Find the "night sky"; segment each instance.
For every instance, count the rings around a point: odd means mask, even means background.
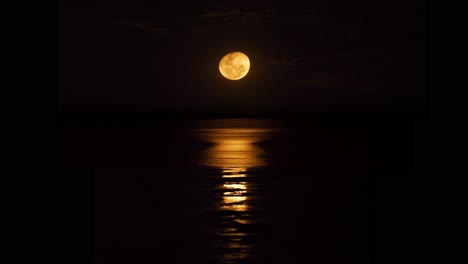
[[[226,111],[277,112],[326,110],[356,108],[417,109],[423,107],[425,95],[425,1],[326,1],[317,1],[308,5],[292,1],[269,3],[265,1],[196,1],[160,3],[156,1],[96,1],[92,4],[85,4],[80,1],[61,1],[59,11],[59,106],[61,110],[75,109],[82,110],[111,109],[181,111]],[[238,81],[230,81],[222,77],[218,69],[219,60],[230,51],[241,51],[249,56],[252,65],[246,77]]]

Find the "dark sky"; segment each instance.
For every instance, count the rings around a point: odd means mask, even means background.
[[[270,111],[328,109],[352,107],[417,108],[424,102],[425,78],[425,1],[313,1],[307,5],[292,1],[269,3],[265,1],[169,1],[165,4],[154,1],[94,1],[91,5],[79,1],[61,1],[59,11],[59,104],[62,109],[117,109],[157,109],[191,111],[200,110],[215,111],[216,109]],[[238,81],[230,81],[221,76],[218,70],[218,62],[224,54],[236,50],[244,52],[251,59],[251,68],[246,77]]]

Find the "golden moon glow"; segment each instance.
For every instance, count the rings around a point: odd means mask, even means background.
[[[243,53],[238,51],[229,53],[222,58],[219,63],[219,70],[224,77],[230,80],[238,80],[246,76],[250,68],[250,61],[248,57]]]

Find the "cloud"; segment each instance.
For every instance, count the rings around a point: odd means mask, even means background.
[[[296,81],[296,84],[300,86],[318,87],[325,88],[329,90],[340,90],[348,84],[352,83],[354,81],[351,75],[335,72],[337,73],[325,72],[318,73],[312,74],[308,76],[304,76],[303,78]]]
[[[304,79],[296,81],[297,86],[298,85],[305,86],[319,86],[324,84],[324,82],[323,80],[310,78],[311,79]]]
[[[284,5],[280,6],[253,1],[240,7],[233,3],[219,4],[215,10],[211,5],[194,4],[197,8],[190,5],[171,5],[160,10],[150,6],[146,8],[140,7],[145,19],[130,19],[122,17],[120,12],[110,10],[101,17],[96,19],[89,19],[89,16],[80,16],[68,17],[66,23],[60,21],[60,30],[84,34],[118,34],[132,32],[175,36],[175,37],[217,34],[232,30],[242,30],[242,32],[255,32],[266,34],[280,30],[292,30],[310,25],[310,21],[320,20],[319,16],[314,16],[310,11],[301,9],[299,13]],[[314,21],[312,24],[317,25]],[[134,12],[138,14],[138,10]]]
[[[141,21],[131,20],[105,20],[103,22],[112,27],[119,29],[125,29],[136,30],[146,32],[151,32],[161,34],[168,34],[169,32],[168,28],[154,26],[150,23]]]
[[[164,9],[151,10],[151,6],[141,10],[145,15],[146,19],[128,19],[121,16],[117,11],[116,15],[111,12],[96,20],[89,20],[87,16],[77,17],[72,29],[67,25],[65,31],[69,30],[78,31],[85,34],[118,34],[122,32],[141,32],[150,34],[167,35],[178,37],[185,36],[217,34],[232,30],[239,30],[243,32],[253,32],[266,35],[275,34],[302,34],[301,31],[311,35],[331,32],[337,29],[329,25],[329,18],[314,8],[295,6],[266,4],[262,2],[258,2],[237,7],[233,4],[221,5],[218,10],[210,6],[199,6],[195,9],[190,6],[181,5],[171,6]],[[290,66],[296,62],[285,64]],[[61,21],[61,29],[64,27]]]
[[[270,61],[271,64],[275,66],[284,67],[293,67],[297,65],[297,60],[279,59],[274,59]]]
[[[200,17],[205,18],[211,18],[222,17],[233,16],[237,16],[241,15],[241,13],[239,9],[233,9],[228,11],[223,11],[215,12],[217,11],[212,12],[202,13],[200,16]]]

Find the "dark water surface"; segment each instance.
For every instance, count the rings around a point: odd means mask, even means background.
[[[404,125],[348,122],[319,124],[311,122],[259,119],[215,119],[201,120],[148,121],[145,125],[130,125],[70,126],[61,130],[63,157],[69,167],[91,171],[93,184],[94,263],[372,263],[374,251],[373,216],[372,212],[374,191],[373,178],[376,171],[404,170],[408,161],[408,129]]]

